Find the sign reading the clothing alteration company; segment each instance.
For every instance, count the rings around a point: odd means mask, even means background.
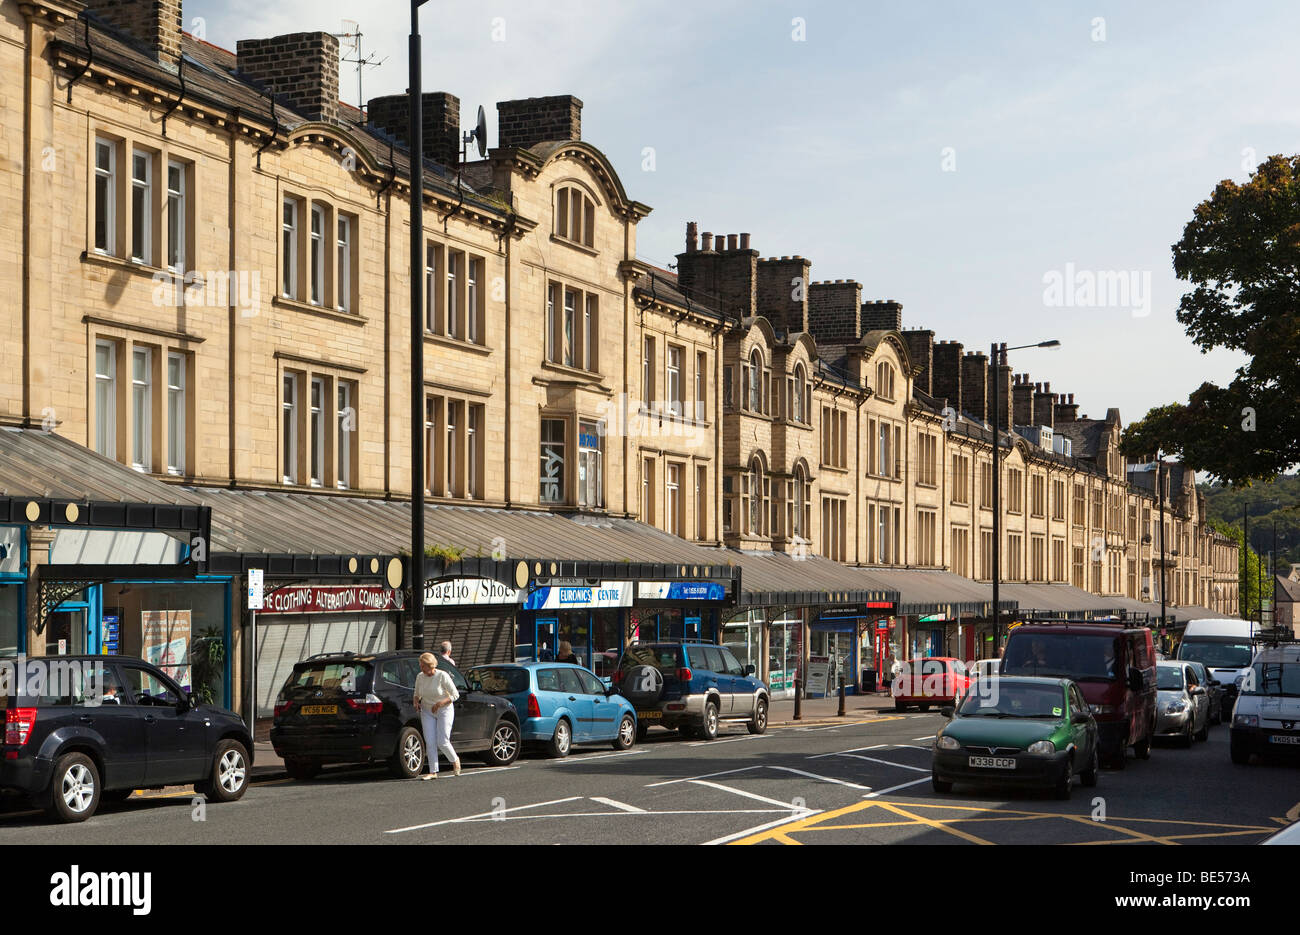
[[[265,596],[264,609],[267,613],[276,614],[370,612],[383,612],[401,610],[404,604],[402,591],[394,589],[374,586],[303,586],[291,588],[283,588],[269,593]]]
[[[492,604],[511,604],[518,603],[523,599],[520,591],[493,580],[480,578],[462,578],[445,581],[426,583],[424,602],[426,606],[446,606]]]
[[[569,586],[547,586],[539,587],[527,595],[524,604],[524,610],[545,610],[632,606],[633,600],[632,581],[602,581],[595,585]]]

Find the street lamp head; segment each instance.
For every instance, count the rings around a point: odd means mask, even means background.
[[[1044,341],[1036,346],[1044,348],[1053,347],[1060,347],[1060,341],[1055,339]]]

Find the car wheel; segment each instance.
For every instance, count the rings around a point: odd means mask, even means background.
[[[1067,757],[1063,774],[1055,788],[1055,797],[1060,800],[1068,800],[1071,796],[1072,792],[1074,775],[1072,759]]]
[[[754,717],[748,722],[747,727],[749,733],[757,735],[764,734],[767,728],[768,714],[768,703],[766,698],[759,698],[756,704]]]
[[[1096,787],[1099,775],[1099,757],[1096,745],[1094,745],[1091,757],[1089,768],[1080,774],[1080,778],[1083,786],[1088,787]]]
[[[712,741],[718,736],[719,722],[718,706],[714,701],[707,701],[704,710],[703,722],[699,727],[699,736],[706,741]]]
[[[388,762],[390,772],[398,779],[412,779],[420,775],[425,769],[425,756],[424,741],[421,731],[410,724],[400,730],[394,752]]]
[[[1195,739],[1202,742],[1207,741],[1209,732],[1209,719],[1207,714],[1205,723],[1200,731],[1195,734]]]
[[[954,784],[950,781],[942,780],[937,777],[932,775],[932,786],[935,792],[942,794],[946,794],[951,792]]]
[[[1185,730],[1179,739],[1179,746],[1185,749],[1189,749],[1192,745],[1193,741],[1193,725],[1191,720],[1189,720]]]
[[[227,739],[219,743],[214,754],[211,771],[208,779],[195,784],[195,791],[206,796],[215,802],[224,803],[236,801],[241,798],[246,790],[248,781],[248,756],[246,748],[238,741]]]
[[[1143,760],[1148,760],[1150,757],[1152,739],[1155,732],[1155,724],[1153,719],[1148,728],[1143,738],[1139,741],[1133,744],[1134,753],[1137,758]]]
[[[1231,762],[1236,765],[1245,765],[1249,764],[1251,755],[1247,746],[1233,737],[1230,742],[1230,752]]]
[[[493,732],[488,750],[483,757],[489,765],[498,766],[506,766],[512,763],[517,758],[520,751],[520,736],[518,727],[510,720],[500,720]]]
[[[612,744],[615,750],[625,750],[630,748],[635,744],[638,733],[635,720],[631,714],[624,714],[619,726],[618,732]]]
[[[568,721],[562,718],[557,721],[553,735],[547,747],[548,754],[554,758],[565,758],[570,753],[572,741],[572,732]]]
[[[81,822],[93,815],[99,805],[101,794],[99,773],[94,763],[86,754],[70,753],[59,757],[55,764],[46,809],[50,816],[62,822]]]
[[[321,766],[320,762],[312,759],[304,758],[285,758],[284,766],[289,777],[296,780],[309,780],[313,778],[319,773]]]

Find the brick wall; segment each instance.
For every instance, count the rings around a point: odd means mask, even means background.
[[[990,365],[988,368],[989,380],[998,380],[998,408],[999,412],[995,413],[992,403],[993,386],[990,382],[989,389],[989,414],[988,419],[992,424],[995,417],[999,420],[995,424],[1005,431],[1010,431],[1013,424],[1013,391],[1012,371],[1009,365],[999,366]]]
[[[457,167],[460,157],[460,101],[456,96],[446,92],[426,92],[421,95],[422,141],[424,156],[444,166]],[[367,115],[369,123],[390,134],[410,149],[408,95],[401,94],[374,98],[367,102]]]
[[[1034,402],[1034,413],[1036,424],[1054,427],[1055,422],[1054,415],[1054,396],[1050,388],[1050,382],[1035,385]]]
[[[1035,387],[1029,380],[1029,374],[1015,374],[1013,380],[1013,406],[1014,424],[1028,426],[1042,424],[1036,419],[1035,404]]]
[[[811,283],[808,292],[808,315],[809,329],[818,341],[833,344],[856,342],[861,336],[861,285],[854,280],[840,280]]]
[[[337,38],[324,32],[290,34],[264,39],[239,40],[237,44],[238,69],[243,74],[265,85],[289,106],[311,119],[337,123],[340,117],[338,83],[339,47]]]
[[[915,379],[915,386],[925,393],[933,395],[934,352],[933,347],[935,332],[931,330],[916,329],[900,332],[908,349],[909,356],[914,367],[919,368],[920,372]]]
[[[128,35],[155,55],[159,61],[177,63],[181,57],[182,7],[181,0],[85,0],[87,10]]]
[[[526,147],[548,140],[580,140],[582,101],[570,94],[499,102],[497,105],[498,117],[498,145],[503,148]]]
[[[962,359],[962,399],[963,409],[978,419],[987,420],[989,411],[988,360],[987,356],[981,352],[967,352]]]
[[[962,390],[962,370],[961,366],[963,346],[960,342],[942,340],[933,345],[933,395],[938,398],[947,400],[952,407],[960,412],[962,408],[963,397]]]
[[[767,318],[777,330],[789,332],[804,332],[809,330],[808,301],[811,261],[799,256],[784,256],[779,258],[772,257],[758,260],[757,269],[757,312]],[[797,281],[802,279],[802,288]]]
[[[863,304],[861,312],[861,320],[863,333],[874,330],[902,330],[902,304],[891,299],[870,301]]]

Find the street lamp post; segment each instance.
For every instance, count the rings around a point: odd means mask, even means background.
[[[411,375],[411,484],[412,488],[411,541],[412,647],[418,650],[424,650],[424,543],[425,539],[424,494],[424,436],[423,271],[424,267],[422,97],[421,50],[418,18],[420,6],[427,0],[410,0],[411,27],[408,51],[409,68],[408,99],[410,166],[410,252],[411,340],[410,353]]]
[[[1000,547],[1001,525],[1000,488],[1000,386],[1001,368],[1007,365],[1006,356],[1008,351],[1037,347],[1060,347],[1060,341],[1052,340],[1009,348],[1005,343],[992,345],[990,356],[994,371],[992,398],[993,417],[992,422],[992,497],[993,515],[992,574],[993,651],[995,656],[1000,646]],[[1008,426],[1008,431],[1014,430],[1012,426]]]

